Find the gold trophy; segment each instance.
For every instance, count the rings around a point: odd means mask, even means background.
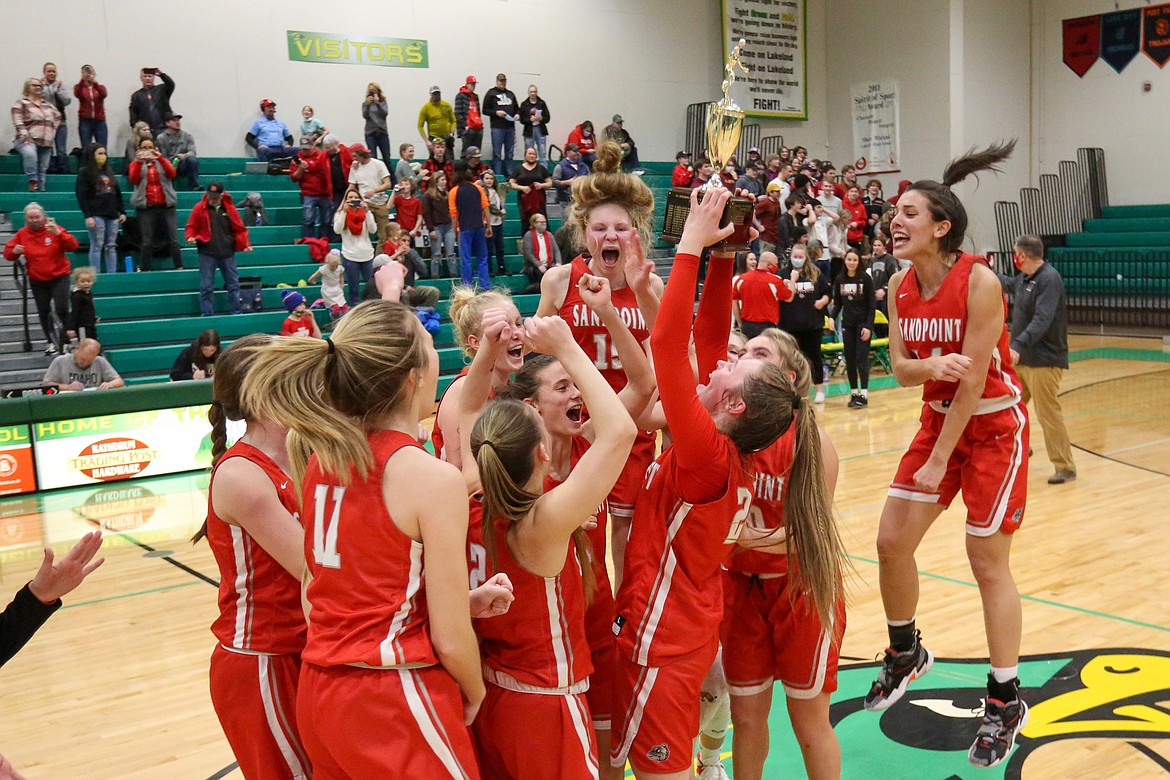
[[[736,78],[736,69],[747,75],[747,68],[740,62],[740,54],[746,42],[742,38],[730,54],[725,69],[726,77],[722,85],[723,98],[707,107],[706,130],[708,153],[714,172],[710,180],[699,188],[700,201],[708,192],[726,187],[719,174],[739,145],[745,113],[731,98],[730,89]],[[721,225],[735,224],[735,232],[729,237],[711,247],[720,251],[746,251],[749,247],[749,234],[755,202],[750,198],[733,195],[726,204]],[[691,188],[673,187],[668,191],[662,238],[671,243],[679,243],[690,208]]]

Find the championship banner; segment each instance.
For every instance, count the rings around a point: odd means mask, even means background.
[[[1140,9],[1130,9],[1104,14],[1101,18],[1101,58],[1118,73],[1122,72],[1140,51],[1141,47],[1142,13]]]
[[[65,420],[38,422],[32,425],[36,466],[42,490],[85,485],[195,470],[208,467],[210,463],[210,428],[207,418],[208,405],[144,411]]]
[[[27,423],[0,427],[0,496],[34,492],[37,490],[32,442]]]
[[[353,64],[389,67],[429,68],[428,41],[419,39],[384,38],[359,35],[302,31],[286,31],[289,61],[335,64]]]
[[[895,79],[852,84],[851,90],[855,167],[858,173],[888,173],[900,170],[899,110],[898,93],[898,83]]]
[[[1143,8],[1143,50],[1148,57],[1160,67],[1163,67],[1170,58],[1170,4],[1154,6]]]
[[[725,60],[741,39],[746,42],[741,58],[749,73],[736,79],[729,96],[750,116],[792,119],[807,119],[806,11],[805,0],[723,0],[723,52]]]
[[[1101,37],[1101,16],[1089,16],[1063,20],[1063,62],[1079,77],[1083,77],[1099,57]]]

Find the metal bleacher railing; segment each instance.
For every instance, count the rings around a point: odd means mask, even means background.
[[[771,155],[778,154],[780,149],[784,144],[784,137],[781,135],[764,136],[759,139],[758,146],[761,152],[761,157],[766,160]]]
[[[706,114],[711,102],[701,102],[688,105],[686,111],[685,136],[685,150],[689,151],[695,158],[707,155],[706,124]],[[753,146],[761,149],[762,155],[766,156],[761,137],[762,132],[760,124],[744,124],[739,144],[735,153],[737,160],[741,161],[745,159],[747,150]],[[779,140],[778,149],[783,140],[781,136],[776,136]]]

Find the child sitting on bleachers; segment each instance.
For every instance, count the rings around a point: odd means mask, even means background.
[[[256,226],[265,226],[269,225],[269,221],[261,194],[257,192],[249,192],[241,204],[240,211],[244,225],[249,227]]]
[[[72,276],[74,287],[71,297],[69,320],[67,325],[66,336],[71,340],[75,339],[79,340],[87,338],[97,339],[97,318],[92,295],[92,287],[96,280],[97,275],[93,267],[82,266],[75,269]]]
[[[321,294],[323,302],[331,310],[331,316],[335,319],[348,311],[342,285],[343,273],[341,266],[341,256],[339,250],[333,249],[326,255],[321,265],[307,280],[310,285],[314,284],[317,279],[321,279]]]
[[[381,250],[392,259],[401,262],[407,268],[406,286],[413,286],[420,275],[427,279],[427,266],[423,261],[420,255],[413,249],[409,235],[405,232],[397,221],[390,221],[386,227],[386,237]]]
[[[290,313],[282,325],[280,335],[318,338],[322,337],[320,329],[313,315],[308,309],[304,295],[296,291],[291,291],[284,294],[282,303]]]

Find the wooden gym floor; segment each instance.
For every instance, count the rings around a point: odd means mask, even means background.
[[[843,458],[836,506],[857,574],[853,582],[840,678],[832,715],[843,746],[845,778],[1149,778],[1170,776],[1170,587],[1166,582],[1170,520],[1170,357],[1156,340],[1077,336],[1071,339],[1076,360],[1064,381],[1062,399],[1080,476],[1073,483],[1051,487],[1040,427],[1033,424],[1028,513],[1015,544],[1013,566],[1024,604],[1023,679],[1032,708],[1031,722],[1012,761],[991,770],[974,770],[964,761],[987,669],[978,595],[964,556],[961,501],[940,517],[917,556],[923,584],[918,626],[939,662],[900,704],[880,716],[862,711],[859,704],[874,674],[873,661],[886,642],[873,542],[887,484],[918,419],[918,389],[874,390],[868,410],[845,409],[845,396],[831,397],[821,416]],[[240,778],[209,702],[207,679],[217,574],[208,547],[185,542],[204,518],[206,476],[197,474],[0,501],[0,597],[6,600],[34,574],[45,543],[62,552],[97,523],[107,530],[106,564],[74,593],[24,650],[1,671],[0,752],[30,779]],[[800,777],[804,772],[777,696],[768,777]]]

